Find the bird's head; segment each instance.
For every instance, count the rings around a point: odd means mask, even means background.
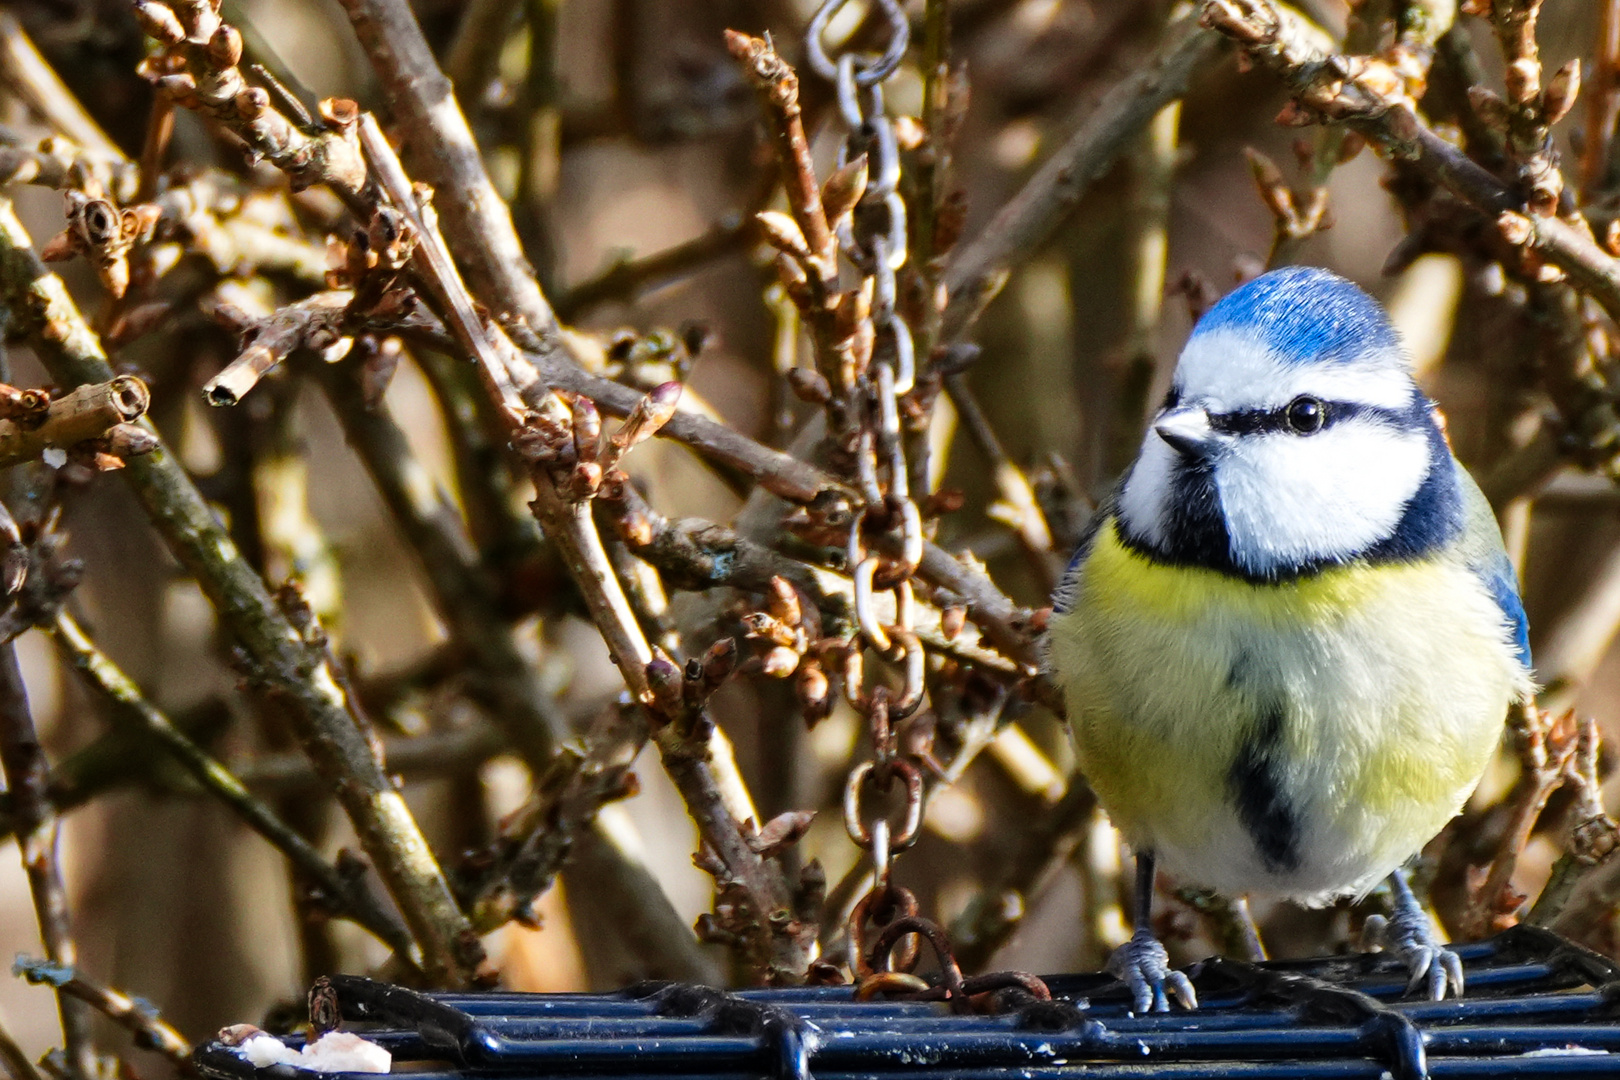
[[[1167,399],[1154,419],[1119,496],[1118,515],[1127,540],[1173,562],[1207,566],[1263,580],[1287,579],[1400,541],[1403,528],[1430,534],[1460,515],[1450,472],[1439,476],[1450,457],[1426,399],[1414,384],[1399,339],[1380,305],[1351,282],[1316,268],[1287,268],[1260,276],[1223,297],[1197,324],[1181,355]]]

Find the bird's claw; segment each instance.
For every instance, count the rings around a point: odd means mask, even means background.
[[[1168,954],[1163,945],[1147,931],[1138,931],[1131,939],[1113,951],[1104,969],[1123,983],[1132,996],[1134,1011],[1138,1014],[1169,1011],[1168,996],[1174,996],[1182,1008],[1197,1009],[1197,999],[1193,986],[1185,974],[1170,968]]]
[[[1464,989],[1464,976],[1461,958],[1457,953],[1438,940],[1425,913],[1415,906],[1409,909],[1397,905],[1390,919],[1376,914],[1368,917],[1363,929],[1362,940],[1364,948],[1379,948],[1389,951],[1405,965],[1411,976],[1407,989],[1408,995],[1422,990],[1430,1001],[1438,1001],[1445,998],[1448,986],[1454,996],[1461,997]]]

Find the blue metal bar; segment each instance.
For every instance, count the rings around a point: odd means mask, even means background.
[[[1216,959],[1189,969],[1203,1006],[1196,1011],[1136,1017],[1112,980],[1099,974],[1048,978],[1054,1002],[1003,996],[1004,1012],[958,1015],[942,1004],[913,1001],[856,1002],[849,986],[728,992],[675,984],[647,984],[614,994],[426,994],[354,977],[334,977],[344,1020],[385,1046],[412,1080],[538,1080],[543,1077],[750,1080],[777,1078],[833,1080],[1145,1080],[1149,1078],[1360,1078],[1490,1080],[1512,1077],[1620,1078],[1620,965],[1541,931],[1519,930],[1458,949],[1465,962],[1468,993],[1462,1000],[1435,1002],[1404,1000],[1405,978],[1387,956],[1352,956],[1254,965]],[[197,1052],[198,1072],[214,1080],[308,1080],[286,1065],[257,1071],[230,1049],[213,1043]]]

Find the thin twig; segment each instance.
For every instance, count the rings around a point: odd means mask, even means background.
[[[1620,629],[1620,544],[1607,553],[1599,565],[1586,574],[1584,591],[1544,632],[1536,654],[1537,674],[1544,686],[1539,699],[1542,707],[1558,713],[1572,706],[1578,693],[1597,670]]]
[[[854,586],[849,577],[806,564],[740,535],[735,529],[699,518],[669,519],[646,504],[629,484],[621,490],[606,494],[600,500],[632,553],[657,568],[663,580],[673,588],[697,592],[724,586],[758,594],[768,594],[774,578],[785,581],[814,603],[820,617],[823,635],[846,636],[854,629]],[[917,601],[915,633],[932,650],[1005,674],[1015,674],[1020,668],[987,648],[984,638],[976,638],[966,629],[948,635],[943,628],[944,617],[937,605]]]
[[[158,1052],[185,1069],[190,1067],[191,1046],[174,1028],[162,1020],[150,1004],[84,978],[73,966],[19,956],[13,966],[13,972],[34,984],[47,984],[89,1006],[135,1035],[137,1045]]]
[[[309,368],[325,390],[351,447],[359,456],[424,575],[435,607],[453,638],[465,651],[472,670],[468,689],[496,721],[537,776],[549,766],[557,735],[567,730],[567,722],[540,684],[538,674],[519,652],[511,628],[502,617],[495,586],[483,572],[460,517],[446,492],[421,481],[427,469],[414,455],[404,432],[382,406],[368,410],[354,364],[315,364]]]
[[[1175,890],[1176,897],[1198,912],[1212,932],[1221,954],[1252,962],[1265,961],[1267,956],[1252,917],[1245,897],[1230,898],[1209,890],[1186,887]]]
[[[481,107],[484,93],[495,74],[500,54],[509,39],[508,31],[516,22],[522,6],[509,0],[467,0],[453,37],[445,54],[444,72],[453,83],[457,97],[475,112]]]
[[[380,189],[411,224],[417,242],[410,260],[431,298],[438,304],[461,351],[476,360],[486,388],[508,426],[518,419],[505,365],[526,369],[524,383],[534,401],[542,402],[550,393],[511,348],[499,326],[484,327],[433,220],[370,115],[361,116],[351,102],[326,102],[329,130],[315,137],[303,133],[271,107],[267,95],[246,92],[248,108],[228,108],[218,86],[229,84],[234,65],[218,66],[233,50],[224,49],[208,59],[215,67],[202,71],[212,88],[206,95],[165,75],[157,82],[177,94],[178,100],[206,111],[237,132],[249,145],[287,172],[296,187],[325,181],[364,221],[374,208],[367,203]],[[474,286],[495,309],[512,315],[530,339],[554,354],[559,348],[549,307],[523,266],[509,217],[490,186],[475,145],[407,7],[401,4],[357,3],[348,6],[376,60],[413,154],[421,154],[458,206],[445,219],[467,264]],[[569,517],[547,479],[538,485],[537,506],[555,511],[553,535],[597,620],[610,633],[629,613],[588,518]],[[188,28],[153,17],[146,29],[172,47],[184,40]],[[442,909],[464,928],[465,922],[445,891]],[[643,680],[633,660],[623,665],[632,687]],[[207,7],[187,9],[188,17],[207,21]],[[188,69],[202,62],[185,52],[179,58]],[[456,934],[471,955],[476,942]],[[468,200],[468,192],[487,192],[487,198]],[[223,35],[229,45],[229,27],[209,29]],[[376,185],[366,187],[374,169]]]
[[[1158,330],[1163,312],[1169,249],[1170,214],[1175,181],[1182,109],[1179,99],[1166,104],[1154,116],[1128,159],[1131,172],[1128,248],[1130,309],[1125,340],[1116,360],[1109,365],[1115,403],[1101,476],[1120,476],[1134,458],[1141,437],[1157,363]]]
[[[150,116],[139,161],[139,184],[132,201],[143,204],[153,199],[158,193],[159,181],[163,173],[163,163],[174,128],[175,109],[172,101],[160,95],[154,97]]]
[[[302,836],[248,790],[244,782],[195,743],[145,698],[138,686],[99,649],[72,617],[62,612],[55,621],[52,634],[62,658],[108,701],[123,724],[131,725],[162,746],[206,790],[227,805],[245,823],[286,855],[289,861],[323,889],[325,904],[335,913],[349,916],[397,951],[407,955],[412,947],[409,932],[394,914],[377,902],[364,880],[346,876],[333,867]]]
[[[755,233],[754,214],[760,207],[751,206],[747,211],[729,213],[700,235],[640,258],[616,260],[603,271],[563,292],[557,300],[557,311],[562,318],[571,321],[599,306],[613,301],[630,302],[642,293],[698,271],[715,260],[742,251]]]
[[[14,1080],[45,1080],[29,1057],[8,1031],[0,1026],[0,1068],[4,1068]]]
[[[540,339],[555,342],[557,320],[530,271],[508,209],[486,174],[479,151],[453,92],[453,87],[437,64],[409,5],[400,0],[340,0],[380,79],[396,122],[405,134],[403,156],[412,177],[447,195],[439,209],[445,230],[467,272],[474,293],[495,313],[521,318]]]
[[[596,807],[616,780],[600,764],[582,765],[565,781],[544,782],[545,777],[556,777],[564,762],[553,760],[555,739],[569,727],[539,683],[538,675],[517,649],[512,630],[501,616],[498,598],[464,532],[462,522],[444,492],[425,489],[418,479],[424,470],[411,453],[405,435],[383,409],[367,409],[358,379],[348,365],[319,365],[315,372],[329,396],[351,446],[357,451],[423,570],[438,610],[469,659],[467,691],[497,722],[538,779],[535,792],[511,820],[512,860],[525,869],[514,889],[493,900],[494,889],[481,889],[466,907],[481,931],[492,929],[491,919],[518,915],[548,883],[582,827],[590,827]],[[667,968],[690,969],[678,938],[666,940]],[[650,919],[669,903],[648,898]],[[511,873],[493,875],[497,881],[512,882]],[[615,849],[602,853],[603,860],[619,855]]]
[[[13,644],[0,644],[0,758],[16,824],[20,850],[46,955],[51,963],[70,968],[78,962],[70,910],[58,856],[57,821],[46,794],[49,767],[39,742]],[[88,1009],[59,986],[58,1005],[66,1053],[73,1073],[86,1080],[97,1074]]]
[[[654,657],[603,548],[586,500],[576,501],[562,491],[548,468],[537,462],[532,472],[536,495],[531,507],[544,533],[554,542],[634,699],[650,709],[656,700],[648,672]],[[666,722],[655,734],[665,766],[706,839],[751,888],[773,885],[766,893],[756,893],[756,913],[765,928],[767,917],[791,904],[786,886],[767,873],[758,875],[741,852],[743,823],[754,816],[741,784],[727,744],[707,732],[697,741],[671,735],[678,725]],[[413,218],[423,241],[417,250],[430,256],[417,265],[451,316],[450,328],[462,349],[480,361],[488,391],[507,405],[502,364],[518,359],[499,327],[488,328],[461,314],[472,307],[460,278],[438,253],[444,248],[435,225],[411,212],[414,203],[387,145],[375,135],[368,116],[361,119],[362,138],[376,174],[394,204]],[[365,21],[381,13],[362,0],[344,0],[363,33],[388,33],[396,39],[376,59],[386,83],[402,55],[410,55],[422,39],[409,10],[387,5],[388,22]],[[423,101],[415,100],[395,106],[412,111],[421,122],[414,130],[421,151],[431,153],[441,139],[450,140],[442,155],[456,160],[455,140],[466,131],[458,112],[440,129]],[[468,269],[512,297],[514,288],[532,289],[535,301],[545,303],[532,279],[513,281],[511,265],[499,268],[502,283],[493,281],[496,272],[486,259],[472,259]],[[771,953],[771,971],[797,976],[808,961],[802,950]],[[542,417],[557,407],[549,392],[531,381],[526,395]],[[462,187],[488,183],[474,149],[470,162],[463,161]],[[400,96],[423,92],[412,83],[394,86]],[[793,939],[772,929],[767,939],[778,944]],[[434,64],[423,43],[420,63]],[[452,99],[439,111],[456,110]]]
[[[1574,792],[1565,820],[1568,839],[1566,851],[1552,867],[1546,884],[1524,920],[1527,924],[1544,926],[1559,919],[1570,898],[1588,876],[1599,870],[1620,851],[1620,827],[1604,808],[1598,763],[1601,740],[1596,719],[1588,718],[1581,723],[1575,750],[1565,767],[1564,784]]]
[[[1012,528],[1044,593],[1056,586],[1061,567],[1054,565],[1052,534],[1026,473],[1009,456],[962,373],[954,373],[944,377],[944,386],[957,412],[960,424],[988,461],[1000,500],[992,510],[992,515]]]
[[[104,437],[117,425],[137,420],[145,413],[149,400],[148,389],[139,378],[125,375],[100,384],[82,386],[50,402],[42,417],[33,418],[32,423],[0,418],[0,468],[36,458],[47,448],[69,449],[79,444]]]
[[[464,905],[479,932],[488,932],[514,919],[533,923],[532,905],[564,865],[577,838],[592,827],[602,806],[635,793],[637,785],[629,766],[647,739],[645,725],[638,719],[619,717],[615,708],[607,721],[593,733],[587,754],[565,749],[535,781],[533,797],[517,812],[507,817],[490,851],[468,861],[456,884]]]
[[[1533,212],[1500,181],[1423,123],[1409,100],[1391,95],[1356,72],[1372,64],[1354,65],[1348,77],[1340,74],[1346,61],[1327,56],[1285,22],[1267,0],[1205,0],[1201,18],[1238,41],[1254,61],[1276,74],[1305,109],[1327,121],[1347,124],[1391,157],[1403,161],[1490,218],[1510,241],[1536,252],[1563,271],[1577,287],[1587,292],[1614,318],[1620,321],[1620,263],[1596,244],[1582,219],[1568,220],[1549,212]]]
[[[362,843],[402,910],[421,949],[424,968],[437,981],[457,983],[476,965],[476,940],[463,937],[467,926],[416,823],[357,727],[326,659],[283,614],[262,579],[245,563],[205,500],[169,452],[160,445],[151,455],[133,460],[123,472],[172,552],[195,577],[269,686],[287,701],[301,741],[319,769],[337,791]],[[0,200],[0,292],[46,367],[59,382],[69,386],[109,381],[114,377],[98,340],[85,324],[59,278],[45,271],[31,252],[29,240],[7,200]]]
[[[1515,707],[1508,721],[1509,741],[1517,753],[1521,771],[1518,781],[1503,802],[1507,810],[1505,825],[1488,867],[1477,875],[1478,881],[1461,921],[1460,932],[1469,937],[1482,937],[1513,925],[1524,899],[1509,886],[1519,858],[1549,797],[1564,783],[1566,766],[1575,752],[1580,727],[1570,712],[1558,717],[1535,706]]]
[[[122,152],[88,114],[39,53],[15,15],[0,10],[0,77],[8,89],[22,97],[51,127],[97,155],[111,159],[122,158]]]
[[[1042,813],[1034,827],[1022,833],[1017,850],[1000,866],[994,879],[986,884],[949,927],[957,959],[967,971],[982,968],[1021,923],[1044,886],[1073,853],[1097,807],[1096,796],[1083,780],[1076,777],[1057,803]]]
[[[543,283],[553,280],[558,247],[552,213],[561,178],[562,156],[561,79],[559,75],[559,19],[562,0],[525,0],[529,60],[517,99],[520,128],[515,143],[519,158],[518,176],[511,202],[511,216],[520,241],[530,256],[534,273]]]
[[[958,340],[1001,288],[1011,266],[1036,252],[1094,183],[1122,155],[1164,105],[1183,94],[1193,71],[1221,50],[1220,36],[1187,18],[1169,28],[1158,51],[1136,73],[1109,91],[1071,138],[1048,159],[970,244],[958,249],[942,278],[949,296],[940,340]]]
[[[508,750],[508,745],[499,728],[488,722],[481,721],[468,726],[407,737],[383,737],[384,756],[389,772],[407,783],[418,780],[443,779],[473,771],[487,761]],[[244,786],[265,796],[307,796],[321,791],[322,779],[311,767],[306,756],[298,752],[258,754],[236,766],[235,773]]]
[[[1580,166],[1580,189],[1586,201],[1593,201],[1605,179],[1610,146],[1620,104],[1620,0],[1602,0],[1602,11],[1593,55],[1591,74],[1586,82],[1587,110]]]
[[[100,184],[114,199],[123,202],[134,198],[138,185],[137,169],[122,158],[111,159],[91,154],[64,138],[52,137],[32,146],[0,146],[0,186],[23,184],[59,189],[80,186],[89,181]]]

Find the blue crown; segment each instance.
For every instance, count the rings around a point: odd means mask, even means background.
[[[1217,302],[1195,326],[1193,337],[1225,328],[1253,336],[1282,362],[1290,364],[1347,363],[1363,358],[1370,352],[1400,356],[1400,340],[1379,303],[1352,282],[1324,270],[1310,267],[1289,267],[1266,273],[1240,286]]]

